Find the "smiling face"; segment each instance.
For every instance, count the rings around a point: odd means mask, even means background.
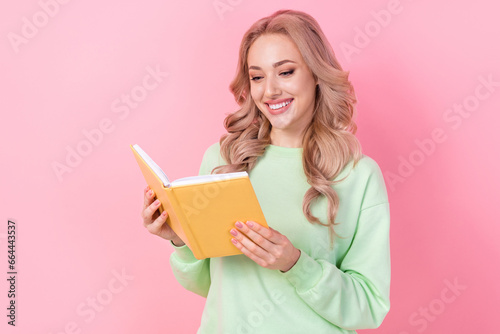
[[[247,60],[249,71],[251,96],[256,105],[271,123],[271,144],[290,147],[300,147],[304,130],[311,121],[315,102],[316,82],[311,71],[304,61],[300,52],[294,42],[287,36],[280,34],[268,34],[258,37],[249,49]]]

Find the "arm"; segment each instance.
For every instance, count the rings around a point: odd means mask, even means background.
[[[358,181],[352,183],[358,185],[349,192],[357,194],[351,199],[352,205],[346,210],[359,210],[351,222],[355,226],[349,249],[341,256],[342,262],[336,264],[328,261],[330,250],[325,249],[324,256],[312,256],[301,248],[297,260],[295,248],[287,238],[276,230],[265,228],[256,224],[243,224],[241,229],[236,224],[236,229],[244,233],[234,233],[237,247],[246,255],[258,264],[268,269],[280,269],[281,273],[295,289],[297,298],[299,298],[320,316],[333,324],[342,328],[352,330],[379,327],[389,310],[390,266],[389,232],[390,216],[386,189],[381,171],[375,163],[367,159],[364,163]],[[364,187],[358,188],[361,183]]]
[[[174,275],[179,283],[185,288],[203,297],[207,296],[211,281],[210,280],[209,259],[198,260],[194,256],[191,250],[185,245],[178,247],[172,243],[174,250],[170,257],[170,264]]]
[[[321,316],[332,323],[344,329],[355,329],[376,328],[380,325],[388,312],[390,307],[389,293],[390,289],[389,219],[389,203],[384,203],[365,209],[360,213],[358,227],[350,249],[339,268],[323,259],[314,259],[302,251],[298,261],[289,271],[282,273],[295,288],[299,297]]]
[[[185,288],[201,296],[206,297],[211,284],[210,275],[210,259],[199,260],[195,258],[191,250],[185,245],[179,247],[172,243],[171,243],[174,248],[174,252],[170,255],[170,264],[174,275],[179,283]],[[213,168],[221,164],[219,158],[219,149],[218,142],[208,148],[205,152],[199,171],[199,175],[204,175],[209,174]]]

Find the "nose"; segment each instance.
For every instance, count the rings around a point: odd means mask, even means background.
[[[280,95],[281,95],[281,90],[277,81],[273,76],[268,76],[268,77],[266,81],[265,92],[267,98],[273,99]]]

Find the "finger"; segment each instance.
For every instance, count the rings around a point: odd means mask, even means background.
[[[243,233],[255,243],[265,250],[270,251],[274,248],[274,244],[268,240],[267,236],[268,238],[269,233],[265,233],[262,234],[249,228],[254,225],[252,224],[243,224],[243,223],[239,221],[235,223],[235,227],[241,232]],[[266,234],[266,236],[262,235]]]
[[[155,200],[152,204],[147,207],[146,208],[143,212],[144,227],[145,226],[151,224],[153,219],[153,214],[157,211],[161,204],[162,203],[158,200]]]
[[[240,242],[234,238],[233,237],[232,241],[235,246],[245,255],[259,265],[265,268],[268,267],[268,262],[264,260],[264,259],[257,255],[246,247]]]
[[[240,244],[242,248],[248,251],[244,254],[250,257],[255,260],[252,256],[257,257],[262,261],[269,260],[272,256],[269,250],[263,248],[247,236],[235,229],[233,229],[229,232],[233,235],[233,242],[236,246],[236,242]]]
[[[167,211],[163,211],[162,214],[157,217],[152,223],[147,225],[146,227],[149,232],[153,234],[159,234],[161,230],[163,225],[166,221],[168,216]]]
[[[283,238],[284,236],[279,232],[275,230],[270,227],[267,228],[253,221],[248,221],[244,224],[248,227],[248,229],[260,235],[271,243],[277,245],[282,243],[283,242]]]
[[[144,201],[143,210],[145,209],[152,204],[153,200],[154,202],[155,195],[153,190],[149,188],[149,186],[144,189]]]

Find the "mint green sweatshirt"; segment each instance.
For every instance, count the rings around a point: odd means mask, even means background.
[[[285,235],[302,252],[298,261],[288,272],[263,268],[244,255],[197,260],[187,246],[176,247],[170,258],[170,263],[176,278],[186,289],[207,298],[198,334],[301,333],[327,334],[338,333],[355,333],[356,329],[376,328],[381,324],[390,307],[390,256],[389,233],[390,218],[388,197],[381,170],[374,160],[364,155],[353,170],[351,161],[336,179],[340,179],[350,173],[345,180],[334,186],[340,200],[335,229],[338,236],[334,241],[334,246],[330,248],[328,227],[311,223],[303,216],[302,205],[304,194],[310,188],[302,167],[302,148],[291,148],[269,145],[249,175],[252,184],[269,226]],[[207,174],[216,166],[226,164],[220,155],[220,145],[216,142],[205,151],[200,170],[200,175]],[[327,201],[323,197],[313,205],[311,212],[323,222],[327,221]]]

